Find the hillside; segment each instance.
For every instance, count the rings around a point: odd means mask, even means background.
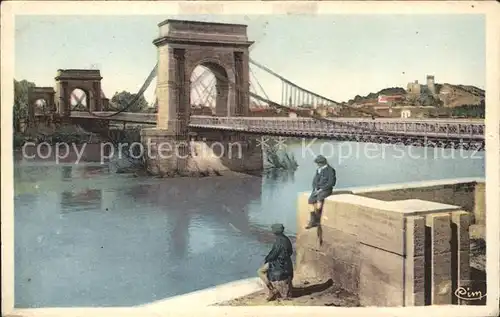
[[[462,85],[453,85],[444,83],[446,84],[437,85],[437,87],[440,99],[444,102],[444,107],[453,108],[460,107],[466,105],[476,106],[479,105],[484,104],[485,91],[481,89],[474,86]]]
[[[357,95],[352,99],[348,100],[348,104],[357,103],[365,101],[374,100],[380,95],[406,95],[406,91],[404,88],[398,87],[393,87],[389,88],[385,88],[375,93],[369,93],[368,95],[364,96]]]
[[[465,106],[479,106],[484,105],[485,91],[477,87],[468,85],[454,85],[445,83],[443,84],[436,84],[436,91],[438,94],[438,99],[442,101],[440,103],[437,99],[436,105],[440,104],[447,108],[453,108]],[[383,89],[375,93],[372,92],[365,96],[358,95],[346,102],[350,105],[356,103],[360,103],[372,101],[376,101],[379,95],[407,95],[406,89],[399,87],[392,87]],[[421,97],[426,97],[424,93]]]

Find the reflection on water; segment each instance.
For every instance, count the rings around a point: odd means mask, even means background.
[[[19,168],[16,175],[15,219],[16,303],[18,307],[69,306],[125,306],[144,303],[246,277],[253,276],[268,248],[255,236],[248,218],[248,205],[260,202],[261,180],[255,177],[189,179],[158,180],[152,179],[141,179],[123,175],[110,175],[105,168],[80,165],[51,167],[51,178],[47,177],[46,169]],[[93,183],[86,182],[90,173]],[[26,172],[32,173],[29,177],[22,175]],[[25,183],[26,179],[36,180]]]
[[[303,155],[299,146],[292,148],[300,167],[295,173],[279,172],[270,173],[261,178],[246,176],[191,179],[169,179],[137,178],[127,175],[111,173],[109,166],[92,163],[73,165],[60,165],[22,161],[15,164],[15,294],[17,307],[76,306],[128,306],[145,303],[239,279],[254,276],[273,239],[268,226],[275,222],[283,223],[288,233],[294,233],[296,224],[296,200],[298,192],[310,190],[314,166],[312,159],[321,149],[319,144],[312,148],[313,154]],[[389,149],[385,158],[369,159],[354,156],[346,159],[334,153],[329,160],[337,170],[338,188],[346,187],[444,178],[484,176],[484,159],[454,159],[394,158]]]
[[[62,179],[63,181],[67,181],[72,180],[72,173],[73,167],[71,166],[63,166],[62,168],[61,166],[62,172]]]
[[[69,191],[65,191],[61,193],[61,204],[60,202],[61,213],[69,213],[79,211],[88,211],[101,210],[102,196],[102,190],[85,190],[83,191],[73,192]]]
[[[281,182],[294,182],[295,178],[294,179],[295,172],[293,171],[281,170],[271,169],[273,170],[266,171],[263,176],[266,180],[267,179],[271,180],[270,184],[275,184]]]

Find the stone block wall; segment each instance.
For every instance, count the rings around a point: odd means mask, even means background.
[[[486,208],[485,183],[483,182],[477,182],[475,187],[474,194],[474,207],[472,211],[473,211],[474,217],[474,222],[475,224],[484,225],[486,224]]]
[[[263,153],[262,149],[257,142],[257,136],[250,134],[237,132],[209,130],[200,129],[192,131],[197,133],[196,141],[203,144],[203,148],[207,150],[203,154],[208,154],[219,158],[220,164],[228,170],[238,172],[258,172],[263,170]]]
[[[421,182],[417,182],[403,185],[399,184],[368,188],[354,188],[350,191],[357,195],[386,201],[410,199],[418,199],[461,206],[464,210],[473,213],[472,223],[485,225],[485,183],[483,179],[455,179],[451,180]]]
[[[262,150],[257,144],[255,136],[239,133],[233,133],[217,131],[202,131],[196,136],[189,139],[183,139],[165,129],[154,128],[141,130],[141,141],[146,149],[151,149],[146,158],[148,170],[153,175],[189,174],[200,172],[206,173],[228,171],[247,173],[263,171],[263,155]],[[163,159],[158,153],[158,147],[163,144]],[[179,157],[176,153],[183,153]]]
[[[352,194],[339,194],[331,196],[325,201],[320,228],[308,230],[304,229],[308,219],[307,194],[301,194],[298,203],[297,260],[297,274],[302,277],[319,277],[326,280],[331,278],[337,285],[359,296],[360,303],[364,306],[418,306],[436,304],[451,304],[457,302],[452,292],[469,278],[468,263],[469,252],[468,229],[470,222],[470,213],[465,211],[459,206],[415,199],[391,201],[384,201]]]
[[[168,130],[157,128],[152,128],[150,129],[143,129],[141,132],[141,142],[144,146],[147,171],[153,175],[168,176],[185,172],[187,164],[187,154],[188,140],[183,140]]]

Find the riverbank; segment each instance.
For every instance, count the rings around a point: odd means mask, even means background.
[[[263,287],[261,290],[230,300],[217,303],[216,306],[326,306],[349,307],[360,307],[357,296],[342,289],[331,281],[327,281],[304,279],[299,276],[294,276],[294,289],[292,292],[292,299],[266,302],[267,292]],[[470,277],[471,283],[477,289],[486,292],[486,246],[484,232],[484,226],[471,226],[470,239],[471,243],[470,264],[471,273]],[[486,298],[483,299],[475,301],[463,302],[464,305],[486,305]]]
[[[57,127],[41,125],[34,127],[27,128],[24,132],[15,132],[13,136],[13,150],[21,150],[23,146],[28,142],[37,143],[35,144],[46,143],[50,145],[54,145],[58,143],[73,144],[81,145],[85,143],[98,143],[102,141],[96,134],[84,131],[83,129],[77,126],[67,124]]]
[[[294,287],[292,291],[292,298],[288,300],[277,300],[269,302],[266,301],[267,291],[263,288],[260,290],[244,296],[215,304],[214,306],[324,306],[347,307],[360,307],[359,302],[356,296],[342,289],[338,286],[333,284],[332,280],[324,281],[316,279],[302,279],[299,275],[294,278],[299,281],[294,283]]]

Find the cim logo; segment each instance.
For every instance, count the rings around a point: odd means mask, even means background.
[[[460,287],[456,289],[454,293],[457,298],[464,300],[472,301],[475,300],[480,300],[485,297],[486,297],[486,293],[483,294],[483,292],[479,290],[473,290],[468,287]]]
[[[486,291],[487,288],[485,280],[477,280],[473,281],[461,281],[466,283],[456,288],[454,292],[455,297],[461,300],[466,301],[476,302],[481,301],[485,301],[487,296]]]

